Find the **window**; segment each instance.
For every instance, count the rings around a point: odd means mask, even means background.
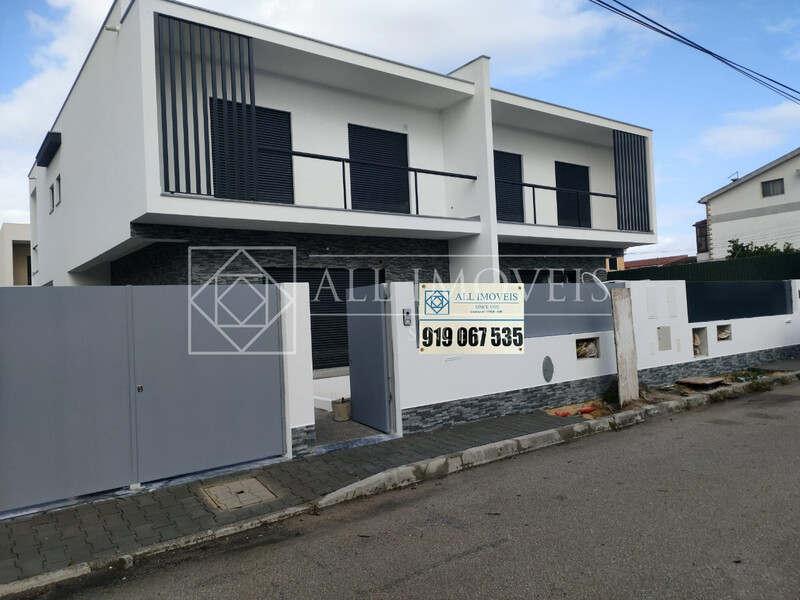
[[[291,130],[291,113],[255,106],[255,121],[251,119],[254,106],[211,98],[210,103],[214,196],[218,198],[262,202],[292,204],[294,200]]]
[[[349,157],[352,161],[350,165],[351,209],[410,214],[408,159],[407,134],[352,124],[348,124]]]
[[[61,178],[60,174],[59,174],[56,179],[56,201],[55,206],[56,206],[60,205],[61,201]]]
[[[695,224],[696,232],[696,249],[698,253],[704,253],[708,252],[708,229],[706,221],[702,221]]]
[[[55,188],[54,184],[50,186],[50,212],[51,214],[54,210],[55,206]]]
[[[762,191],[762,197],[765,197],[777,195],[781,195],[785,193],[784,186],[784,181],[782,178],[773,180],[765,181],[761,183]]]
[[[591,227],[591,206],[589,190],[589,167],[560,162],[556,161],[555,170],[557,193],[557,210],[558,222],[559,226]]]
[[[494,150],[496,205],[497,217],[499,221],[516,222],[524,222],[523,186],[514,184],[521,184],[523,180],[522,173],[522,155]],[[505,183],[510,181],[515,183]]]

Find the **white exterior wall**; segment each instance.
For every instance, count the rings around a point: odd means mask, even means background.
[[[549,355],[554,365],[552,384],[617,373],[613,332],[593,332],[525,339],[524,355],[420,355],[415,340],[415,326],[403,326],[402,309],[414,305],[413,283],[390,283],[392,352],[394,357],[394,381],[397,410],[397,423],[401,422],[401,411],[405,409],[514,390],[547,385],[542,374],[542,360]],[[638,370],[646,369],[780,347],[800,344],[800,311],[798,299],[799,281],[791,282],[793,303],[792,314],[698,323],[689,323],[684,281],[638,281],[625,283],[631,292]],[[599,337],[599,358],[581,360],[576,357],[576,338]],[[694,357],[692,343],[692,329],[706,327],[708,332],[708,355]],[[670,349],[659,350],[658,327],[669,327]],[[716,325],[731,325],[731,340],[717,341]]]
[[[688,322],[688,310],[685,281],[635,281],[625,283],[631,290],[631,297],[637,355],[637,365],[639,369],[645,369],[693,360],[691,328]],[[659,350],[658,327],[670,327],[670,350]]]
[[[780,249],[786,241],[800,248],[800,158],[795,157],[713,198],[707,202],[710,260],[721,260],[727,256],[729,240],[738,238],[743,243],[753,242],[756,246],[775,243]],[[761,182],[780,178],[784,180],[785,194],[762,197]]]
[[[343,157],[349,157],[348,123],[401,133],[407,135],[409,166],[443,171],[442,132],[441,112],[408,105],[395,104],[329,87],[272,75],[258,70],[256,81],[256,98],[260,106],[291,112],[293,150]],[[294,157],[295,205],[343,208],[341,164],[299,157]],[[419,178],[420,190],[419,214],[445,217],[444,181],[442,177],[422,174]],[[409,188],[412,214],[415,210],[413,177],[409,174]],[[350,202],[348,189],[348,207]]]
[[[138,24],[139,4],[135,2],[118,33],[102,30],[52,130],[62,134],[62,143],[49,166],[33,168],[32,175],[36,181],[37,209],[34,245],[38,245],[38,272],[34,277],[34,286],[52,281],[56,286],[76,283],[67,271],[91,260],[130,237],[130,221],[145,211],[145,175],[142,109],[141,42]],[[50,213],[49,189],[60,174],[62,195],[60,204]],[[95,283],[108,283],[101,279]]]
[[[588,143],[500,125],[494,125],[494,149],[522,155],[523,182],[556,187],[555,162],[565,162],[589,167],[590,191],[594,193],[615,194],[614,157],[613,146],[601,146]],[[593,229],[617,229],[616,200],[612,198],[591,196],[591,224]],[[536,190],[536,223],[546,225],[558,225],[556,197],[556,192],[548,190]],[[533,223],[533,200],[530,189],[524,188],[525,223]]]
[[[798,306],[798,281],[792,281],[792,314],[706,322],[689,323],[684,281],[638,281],[625,283],[631,290],[637,350],[638,368],[643,369],[786,346],[800,344],[800,310]],[[707,328],[707,356],[694,357],[692,343],[692,331],[696,328]],[[666,326],[671,327],[672,349],[668,351],[658,350],[657,327]],[[717,340],[717,325],[730,325],[732,334],[730,340]]]
[[[586,333],[525,339],[525,350],[523,355],[420,355],[415,340],[415,326],[403,326],[402,309],[414,305],[414,291],[412,282],[390,283],[392,352],[394,357],[395,398],[398,411],[410,408],[500,392],[546,385],[542,370],[544,356],[550,356],[554,365],[554,373],[551,384],[615,373],[616,367],[613,332]],[[599,358],[577,359],[575,339],[586,337],[600,337]],[[399,412],[397,422],[401,422]]]
[[[311,340],[309,287],[307,283],[287,283],[280,286],[283,291],[282,300],[281,330],[283,355],[282,360],[284,400],[287,443],[286,441],[287,454],[291,457],[291,429],[314,424],[314,397]]]

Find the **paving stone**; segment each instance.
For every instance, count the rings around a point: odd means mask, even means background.
[[[133,535],[125,537],[115,540],[115,544],[119,551],[124,552],[135,550],[144,546],[137,540],[137,538]]]
[[[91,561],[94,557],[94,554],[90,547],[86,546],[86,547],[79,549],[72,549],[69,554],[72,564],[78,564]]]
[[[100,552],[107,549],[112,548],[116,548],[114,541],[112,541],[110,537],[97,537],[86,540],[92,550],[92,553],[96,556]]]
[[[19,571],[16,565],[16,558],[7,558],[5,559],[0,559],[0,582],[13,581],[18,577]]]
[[[82,528],[86,539],[90,539],[94,537],[107,536],[108,534],[107,530],[101,524],[97,524]]]
[[[140,526],[134,528],[134,534],[136,538],[140,540],[154,538],[158,539],[159,535],[155,532],[152,524],[149,523],[144,525]]]
[[[168,526],[159,528],[155,528],[154,531],[161,537],[162,541],[166,541],[180,537],[180,533],[178,529],[175,525],[170,525]]]
[[[22,577],[31,577],[45,572],[43,560],[39,559],[31,559],[24,561],[17,561],[17,565]]]
[[[141,513],[135,513],[126,517],[126,519],[129,524],[131,528],[135,528],[139,526],[144,524],[149,523],[149,519],[145,515]]]

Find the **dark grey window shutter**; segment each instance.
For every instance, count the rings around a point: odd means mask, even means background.
[[[522,183],[522,155],[494,150],[494,157],[497,221],[514,222],[524,222],[523,193],[522,185],[505,184],[502,180]]]
[[[404,168],[394,168],[354,163],[350,163],[351,203],[353,209],[403,213],[410,213],[409,192],[409,173],[404,169],[408,167],[407,135],[405,134],[350,124],[348,128],[349,138],[349,156],[351,160],[385,164]]]
[[[558,224],[562,226],[585,227],[591,227],[591,209],[589,171],[587,166],[577,165],[556,161],[555,165],[556,187],[561,189],[557,192],[557,206]]]
[[[255,107],[255,139],[253,139],[253,128],[244,126],[252,112],[251,106],[218,99],[210,99],[214,197],[252,201],[282,203],[293,203],[293,164],[291,155],[278,152],[292,150],[290,113],[262,107]],[[256,156],[254,161],[252,154],[255,150]]]

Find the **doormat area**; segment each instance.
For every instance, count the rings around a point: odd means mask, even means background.
[[[276,495],[255,478],[249,478],[218,485],[204,487],[203,490],[215,506],[223,510],[232,510],[276,499]]]
[[[332,413],[319,409],[315,409],[316,446],[323,446],[360,439],[382,434],[382,432],[352,420],[337,422],[333,421]]]

